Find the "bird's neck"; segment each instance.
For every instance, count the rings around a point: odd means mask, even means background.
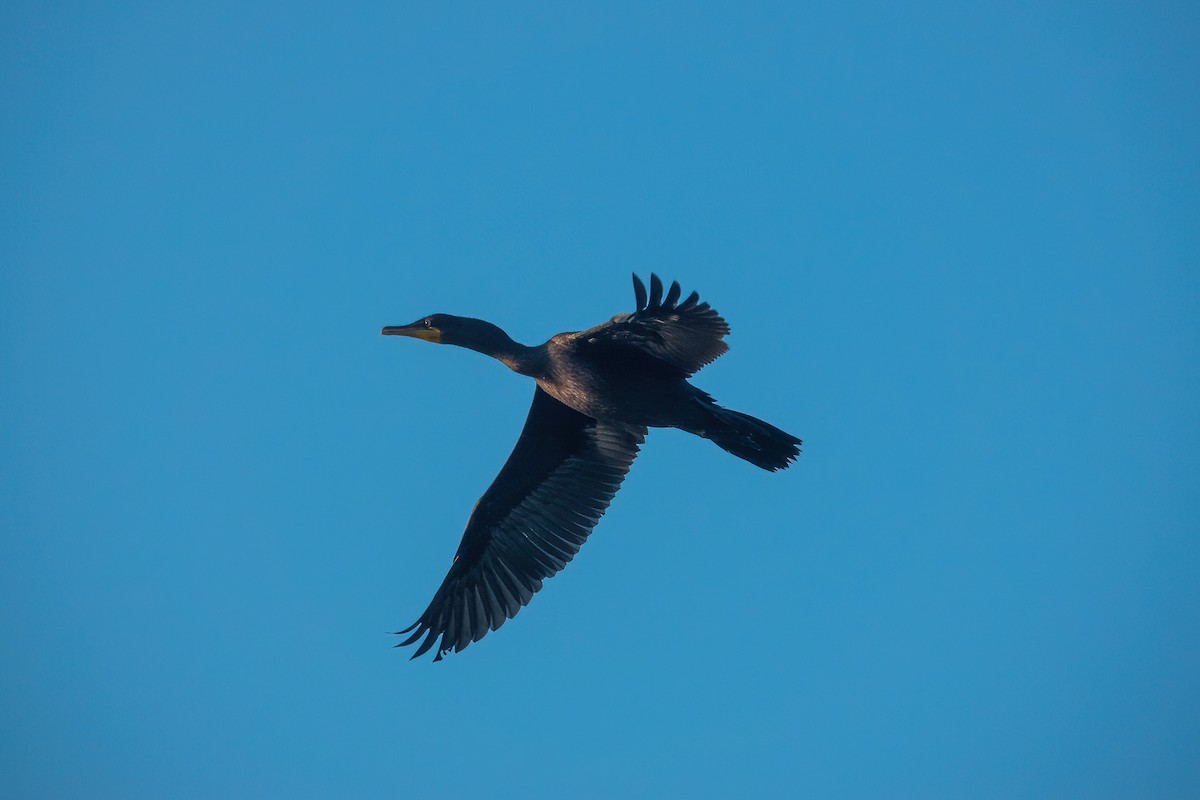
[[[461,345],[502,362],[512,370],[521,374],[535,376],[539,372],[541,361],[539,348],[531,347],[516,342],[499,328],[494,328],[489,334],[475,341]]]
[[[519,374],[535,377],[541,373],[541,361],[537,348],[530,347],[510,341],[510,346],[500,353],[495,353],[491,355]]]

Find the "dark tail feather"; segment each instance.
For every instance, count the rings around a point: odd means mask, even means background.
[[[787,468],[799,455],[801,440],[763,421],[749,415],[705,403],[704,407],[709,413],[711,421],[704,431],[696,431],[730,453],[768,471],[774,471]]]

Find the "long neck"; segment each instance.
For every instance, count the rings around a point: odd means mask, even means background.
[[[539,356],[540,348],[526,346],[511,339],[500,327],[479,320],[471,340],[456,344],[499,360],[511,369],[521,374],[536,376],[541,360]]]

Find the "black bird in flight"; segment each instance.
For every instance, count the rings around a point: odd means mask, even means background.
[[[451,650],[460,651],[516,615],[542,586],[574,557],[616,494],[650,427],[675,427],[708,439],[734,455],[768,471],[786,468],[799,455],[801,440],[757,418],[720,407],[710,395],[690,384],[687,378],[727,351],[728,324],[694,292],[680,303],[680,285],[673,281],[664,298],[662,282],[652,273],[649,294],[639,277],[633,275],[636,309],[586,331],[560,333],[539,347],[516,344],[499,326],[477,319],[435,313],[409,325],[383,327],[382,333],[468,348],[499,360],[515,372],[537,380],[531,408],[512,454],[473,510],[447,575],[420,619],[399,634],[412,633],[399,647],[423,639],[412,658],[422,656],[437,643],[436,662]]]

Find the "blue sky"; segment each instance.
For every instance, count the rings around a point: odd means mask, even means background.
[[[1196,8],[1187,4],[654,4],[296,5],[8,3],[0,13],[0,505],[1,777],[7,797],[733,797],[1195,797],[1200,790],[1200,128]],[[475,353],[378,336],[379,327],[439,311],[487,318],[528,344],[632,310],[629,272],[654,272],[698,291],[732,323],[731,352],[696,377],[718,400],[804,437],[806,453],[792,470],[771,476],[679,431],[654,431],[614,504],[577,560],[501,631],[442,663],[410,662],[385,633],[412,623],[445,573],[470,509],[512,448],[533,392],[530,383]]]

